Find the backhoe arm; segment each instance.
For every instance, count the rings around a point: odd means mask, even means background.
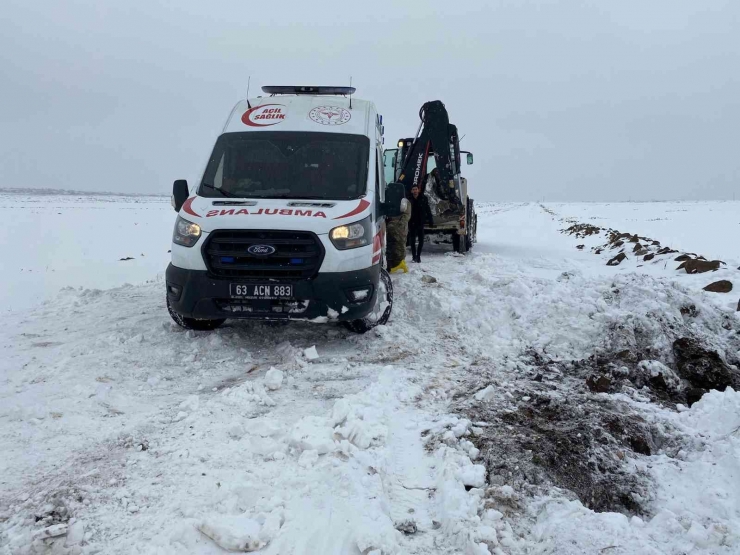
[[[448,114],[444,105],[441,101],[436,100],[425,103],[421,108],[419,113],[421,121],[420,129],[411,146],[405,154],[399,175],[398,181],[404,185],[408,194],[413,186],[423,187],[423,180],[426,173],[427,161],[430,154],[434,154],[436,166],[439,172],[440,186],[444,196],[450,200],[456,198],[454,182],[454,176],[459,173],[460,161],[459,141],[456,126],[450,124]]]

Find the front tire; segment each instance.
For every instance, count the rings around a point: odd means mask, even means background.
[[[170,303],[169,297],[168,295],[166,302],[168,311],[173,321],[181,327],[189,330],[202,331],[211,331],[221,326],[225,321],[225,319],[213,319],[215,320],[198,319],[186,317],[174,311]]]
[[[356,333],[362,334],[379,325],[385,325],[388,321],[392,312],[393,300],[393,287],[390,275],[385,269],[381,267],[375,305],[370,313],[365,318],[343,322],[343,325],[349,330]]]

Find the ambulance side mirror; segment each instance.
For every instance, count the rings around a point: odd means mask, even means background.
[[[188,185],[186,180],[175,180],[173,186],[172,205],[176,212],[179,212],[182,206],[189,196],[189,190]]]
[[[401,183],[393,182],[386,185],[385,198],[385,202],[383,206],[384,210],[383,211],[385,216],[392,217],[398,217],[401,213],[401,202],[405,197],[405,186]]]

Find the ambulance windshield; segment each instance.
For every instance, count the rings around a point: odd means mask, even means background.
[[[204,175],[198,194],[205,197],[266,198],[340,200],[356,199],[366,194],[369,147],[369,139],[361,135],[309,132],[262,132],[225,133],[218,138]]]

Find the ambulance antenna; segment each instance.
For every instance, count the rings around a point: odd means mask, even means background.
[[[247,96],[247,100],[248,108],[251,109],[252,109],[251,105],[249,101],[249,91],[251,80],[251,76],[248,77]]]
[[[352,107],[352,94],[351,90],[352,84],[352,76],[350,76],[350,94],[349,96],[350,98],[349,108],[351,111]]]

